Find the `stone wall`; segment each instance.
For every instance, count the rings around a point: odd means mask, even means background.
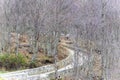
[[[68,57],[69,59],[66,58],[66,62],[65,60],[61,61],[63,63],[60,63],[64,65],[65,63],[67,66],[65,66],[62,68],[58,70],[58,74],[57,74],[59,79],[59,77],[63,78],[61,77],[73,76],[74,75],[74,71],[73,62],[72,60],[74,60],[69,58],[70,57],[72,57],[73,59],[74,54],[70,54],[72,55],[68,55],[70,56]],[[37,80],[48,80],[56,78],[55,77],[55,70],[51,72],[44,73],[42,74],[47,76],[38,75],[34,76],[29,77],[32,78],[30,79]],[[83,60],[80,65],[78,66],[80,67],[85,63],[83,61],[86,61],[87,57],[82,55],[81,58]],[[83,50],[83,51],[80,52],[85,53],[87,52]],[[68,61],[71,61],[69,65],[68,63],[70,62]],[[30,80],[29,78],[27,79]],[[41,76],[42,76],[42,77],[41,78]],[[68,64],[68,65],[67,65],[67,64]]]
[[[40,74],[45,73],[52,71],[56,70],[55,69],[55,65],[54,64],[50,64],[52,65],[49,65],[37,68],[32,69],[28,69],[14,72],[12,72],[0,75],[0,77],[9,78],[9,80],[10,80],[11,77],[11,79],[12,80],[12,78],[15,78],[19,80],[19,79],[26,80],[28,80],[25,78],[29,78],[27,79],[29,80],[33,79],[31,80],[37,80],[38,79],[42,80],[42,78],[39,77],[41,76],[36,74]],[[62,60],[61,61],[57,63],[57,65],[59,69],[70,64],[73,59],[73,55],[74,51],[73,53],[70,52],[68,57],[66,59]],[[32,76],[35,75],[37,76]],[[44,80],[44,77],[43,79]],[[45,79],[46,80],[46,77]]]

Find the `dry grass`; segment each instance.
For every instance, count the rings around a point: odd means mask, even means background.
[[[30,53],[29,38],[27,35],[19,35],[19,45],[20,45],[18,50],[19,52],[20,53],[24,55],[25,55],[30,61],[33,55],[33,53]],[[38,55],[37,53],[37,58],[36,59],[39,65],[40,66],[48,64],[53,64],[54,62],[54,57],[47,56],[44,52],[43,50],[39,50]],[[58,61],[66,58],[68,54],[67,55],[66,49],[61,46],[61,44],[59,44],[58,47]],[[11,50],[11,53],[15,53],[16,46],[17,40],[16,42],[17,34],[15,33],[11,33],[11,48],[10,46]],[[65,41],[64,39],[62,42]]]

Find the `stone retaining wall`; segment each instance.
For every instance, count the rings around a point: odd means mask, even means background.
[[[12,80],[12,78],[15,78],[19,80],[19,79],[26,80],[27,80],[26,77],[29,76],[35,75],[45,73],[52,71],[56,70],[55,69],[55,65],[54,64],[50,64],[52,65],[49,65],[37,68],[32,69],[28,69],[19,71],[13,72],[2,74],[1,73],[0,77],[4,77],[5,79],[5,77],[9,78],[9,80],[10,80],[11,77],[11,79]],[[65,59],[57,63],[57,65],[59,68],[59,69],[66,66],[70,64],[73,59],[73,54],[69,53],[69,56]],[[33,77],[29,77],[29,80],[31,80],[32,78],[32,80],[36,80],[38,77],[40,80],[43,78],[40,79],[40,76],[39,75],[35,77],[33,76]],[[25,78],[22,77],[24,74]],[[34,77],[35,79],[33,79]],[[6,75],[7,75],[8,76],[6,76]],[[46,80],[47,79],[45,79],[45,80]],[[43,79],[43,80],[44,80],[44,79]]]
[[[70,64],[65,67],[64,65],[64,69],[62,68],[58,70],[58,77],[60,77],[63,78],[61,77],[73,76],[74,72],[74,68],[72,63],[74,62],[71,62]],[[40,77],[40,75],[36,75],[35,77],[31,77],[31,79],[35,80],[48,80],[56,78],[55,77],[55,69],[54,71],[46,73],[46,77]],[[82,60],[85,61],[86,61],[87,57],[86,59],[86,56],[81,56]],[[84,62],[81,62],[81,65],[78,65],[81,67],[82,66]],[[82,53],[86,53],[86,51],[81,51]],[[72,58],[74,54],[72,54],[71,56]],[[65,62],[66,65],[68,62]],[[69,60],[68,59],[68,61],[69,61]],[[36,78],[37,78],[38,79],[36,79]],[[29,80],[29,79],[28,78],[28,80]]]
[[[49,65],[37,68],[24,70],[20,71],[19,71],[8,73],[1,75],[0,76],[4,78],[6,79],[4,80],[49,80],[53,78],[54,80],[55,72],[55,68],[53,64],[51,65]],[[70,52],[69,50],[69,56],[65,59],[57,63],[57,64],[61,69],[58,70],[58,76],[63,77],[68,76],[72,76],[74,72],[73,67],[72,63],[73,65],[74,52]],[[82,53],[86,53],[86,51],[81,51]],[[80,67],[82,65],[81,63]],[[68,67],[69,66],[71,67]]]

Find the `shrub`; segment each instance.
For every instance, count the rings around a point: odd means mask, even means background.
[[[36,61],[31,61],[29,64],[29,68],[33,68],[37,67]]]
[[[0,55],[0,63],[1,63],[0,67],[4,67],[8,70],[18,69],[23,68],[25,68],[27,66],[28,62],[27,58],[21,54],[16,55],[14,54],[4,54]]]
[[[32,60],[34,61],[30,61],[29,64],[29,68],[35,68],[40,66],[42,64],[37,60]]]

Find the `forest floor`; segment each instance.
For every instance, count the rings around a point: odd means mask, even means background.
[[[19,49],[18,50],[20,54],[22,54],[27,57],[30,62],[32,57],[34,55],[32,51],[29,49],[31,49],[29,45],[29,39],[27,35],[19,35]],[[52,57],[53,56],[49,56],[45,53],[44,53],[43,49],[39,48],[38,53],[36,56],[38,56],[36,58],[37,64],[36,62],[37,66],[35,67],[45,66],[43,65],[53,64],[54,62],[54,56]],[[68,39],[64,38],[63,37],[59,43],[58,48],[58,61],[59,61],[66,58],[68,55],[66,51],[68,51],[60,45],[62,44],[60,43],[65,43],[66,41],[70,41]],[[15,53],[16,44],[17,42],[16,43],[17,34],[13,33],[11,33],[11,40],[10,38],[11,42],[10,46],[11,44],[10,48],[11,46],[11,53]],[[4,69],[5,68],[1,69],[0,68],[1,72],[0,73],[3,73]],[[5,51],[4,52],[5,54]]]
[[[80,49],[81,48],[86,49],[88,52],[87,56],[88,55],[89,55],[91,49],[93,50],[92,53],[93,56],[94,54],[93,63],[93,71],[92,69],[94,76],[92,77],[96,79],[93,80],[100,80],[98,79],[101,75],[101,67],[102,69],[101,64],[101,58],[100,51],[96,49],[96,44],[95,46],[94,42],[86,41],[88,40],[81,40],[83,39],[79,40]],[[20,43],[19,52],[20,53],[28,57],[29,57],[30,60],[33,55],[34,54],[29,51],[30,48],[29,47],[29,39],[27,35],[20,35],[19,39]],[[54,62],[54,58],[52,57],[47,56],[42,50],[39,50],[38,54],[37,55],[38,65],[39,67],[44,65],[53,64]],[[63,38],[62,37],[60,43],[59,41],[58,52],[58,59],[59,61],[66,58],[68,55],[65,48],[62,47],[63,42],[64,43],[69,43],[67,44],[71,43],[69,39]],[[11,50],[14,51],[16,46],[16,40],[15,42],[16,38],[16,34],[12,33],[11,42],[12,46],[11,44]],[[4,73],[4,71],[1,71],[0,73]],[[88,73],[87,71],[86,75]],[[68,78],[67,80],[69,80]]]
[[[19,46],[20,44],[19,49],[19,53],[21,53],[25,55],[25,56],[32,57],[33,55],[33,51],[30,50],[29,40],[30,40],[27,35],[20,35],[19,38],[19,44],[20,42]],[[50,58],[52,57],[48,57],[46,52],[43,52],[45,51],[41,48],[39,48],[38,51],[38,55],[37,55],[39,59],[40,57],[41,61],[45,59],[46,58]],[[58,48],[59,46],[58,51],[58,56],[59,60],[63,59],[67,57],[67,54],[61,51],[65,51],[61,49],[64,49],[60,47],[60,42],[59,45]],[[12,35],[11,40],[11,45],[12,43],[11,47],[12,45],[11,50],[14,51],[15,51],[16,43],[15,39],[16,41],[16,34],[12,33],[11,37]],[[64,41],[63,39],[62,41]],[[62,42],[61,41],[61,43],[62,43]],[[61,53],[62,53],[62,54],[61,55]]]

